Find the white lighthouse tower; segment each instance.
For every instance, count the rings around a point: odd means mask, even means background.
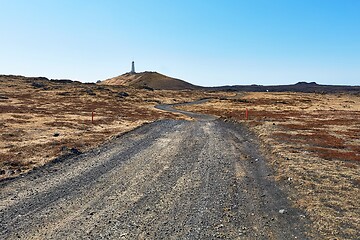
[[[132,61],[132,65],[130,73],[133,74],[137,73],[135,71],[135,65],[134,61]]]

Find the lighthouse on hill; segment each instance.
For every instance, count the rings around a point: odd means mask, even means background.
[[[135,71],[135,65],[134,61],[132,61],[132,65],[130,73],[133,74],[137,73]]]

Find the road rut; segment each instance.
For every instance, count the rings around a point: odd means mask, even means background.
[[[86,153],[47,165],[21,177],[0,183],[0,239],[241,239],[306,239],[306,222],[300,210],[291,207],[284,192],[278,187],[272,177],[272,173],[260,152],[257,140],[244,126],[217,120],[210,121],[206,118],[201,121],[162,120],[146,125],[117,138],[99,148]]]

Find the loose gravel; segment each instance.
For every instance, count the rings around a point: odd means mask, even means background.
[[[265,159],[260,153],[257,139],[243,125],[205,118],[200,121],[187,121],[163,120],[148,124],[115,139],[101,147],[80,155],[63,159],[40,168],[18,178],[0,182],[0,239],[306,239],[307,222],[300,210],[291,207],[286,195],[278,186],[274,180]]]

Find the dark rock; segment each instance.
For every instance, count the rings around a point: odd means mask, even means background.
[[[68,79],[52,79],[49,81],[63,84],[70,84],[75,82],[79,82],[77,81],[75,81]]]
[[[20,167],[24,164],[19,160],[11,160],[3,162],[3,164],[13,167],[12,168]]]
[[[35,88],[41,88],[46,89],[46,85],[44,83],[38,82],[33,82],[31,85]]]
[[[61,133],[57,133],[57,132],[53,134],[54,137],[58,137],[60,134]]]
[[[146,99],[143,101],[148,102],[154,102],[158,104],[162,104],[162,102],[158,100],[150,99]]]
[[[94,96],[97,94],[93,92],[94,91],[90,89],[86,89],[85,92],[89,95]]]
[[[122,97],[127,97],[130,95],[128,93],[124,92],[119,92],[117,95],[117,97],[124,98]]]
[[[146,90],[153,91],[154,91],[154,89],[148,86],[142,86],[141,88]]]
[[[7,172],[5,170],[1,169],[0,170],[0,175],[3,175]]]
[[[69,150],[67,146],[62,146],[60,150],[63,151],[68,151]]]
[[[29,81],[49,81],[49,79],[45,77],[31,77],[27,78]]]
[[[77,155],[82,154],[82,152],[75,148],[71,148],[70,151],[71,153]]]
[[[56,95],[64,96],[68,96],[72,93],[68,92],[61,92]]]
[[[1,95],[0,94],[0,99],[7,100],[5,99],[10,99],[8,97]]]
[[[96,89],[99,90],[112,91],[106,87],[102,85],[96,85]]]

